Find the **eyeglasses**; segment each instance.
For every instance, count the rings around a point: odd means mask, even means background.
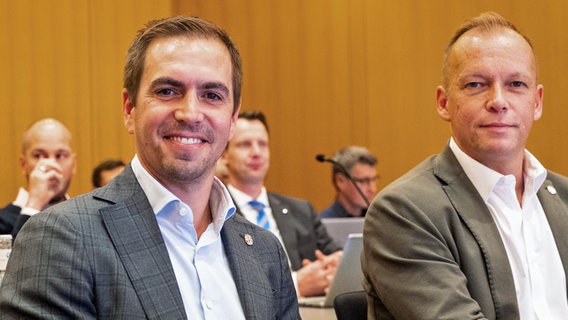
[[[352,177],[353,181],[354,181],[359,184],[363,184],[366,185],[374,183],[379,179],[379,176],[374,176],[376,177],[366,178],[360,178]]]

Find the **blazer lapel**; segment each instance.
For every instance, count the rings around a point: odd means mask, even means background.
[[[517,306],[514,281],[507,254],[498,230],[489,210],[481,197],[463,170],[450,148],[446,147],[444,151],[436,160],[433,173],[445,182],[442,186],[450,201],[477,242],[483,255],[488,275],[491,280],[490,284],[495,304],[496,314],[516,314]]]
[[[259,262],[267,259],[258,256],[264,254],[258,249],[264,246],[260,243],[255,242],[262,240],[252,224],[248,223],[244,217],[235,214],[234,216],[225,221],[225,225],[222,229],[221,234],[225,250],[237,289],[246,319],[266,319],[271,312],[273,307],[268,302],[273,294],[269,279],[267,277],[263,267]]]
[[[568,243],[568,233],[565,231],[568,230],[568,209],[563,201],[558,194],[551,181],[547,179],[539,190],[537,194],[547,218],[549,224],[554,238],[557,244],[557,248],[564,268],[564,272],[568,275],[568,246],[562,245],[563,244]]]
[[[115,205],[100,210],[105,226],[128,275],[146,313],[148,318],[161,318],[174,319],[187,318],[171,262],[153,211],[144,193],[136,181],[131,168],[127,167],[126,172],[120,176],[121,181],[117,181],[117,186],[122,182],[134,189],[133,193],[118,201]],[[119,193],[124,190],[115,190]]]

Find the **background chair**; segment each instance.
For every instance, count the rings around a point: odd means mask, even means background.
[[[334,299],[334,309],[338,320],[367,320],[367,304],[366,295],[364,291],[354,291],[340,294]]]

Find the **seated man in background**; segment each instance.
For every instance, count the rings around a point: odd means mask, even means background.
[[[234,136],[228,144],[222,158],[229,172],[228,189],[235,202],[238,212],[243,215],[250,221],[270,230],[281,240],[287,253],[296,281],[298,296],[312,296],[324,294],[331,283],[341,256],[341,248],[337,246],[327,232],[318,215],[308,201],[289,197],[266,191],[264,180],[269,168],[269,137],[268,126],[264,115],[260,112],[241,112],[237,121]]]
[[[332,164],[332,182],[336,191],[335,202],[320,213],[322,218],[359,217],[364,216],[368,207],[368,203],[375,197],[377,190],[376,182],[377,178],[376,167],[377,159],[366,148],[358,146],[349,146],[338,151],[331,159],[338,164]],[[354,181],[352,181],[348,178],[343,170],[344,168]],[[355,183],[362,193],[361,195],[354,184]]]
[[[46,118],[36,122],[23,134],[22,152],[19,158],[19,165],[26,180],[27,186],[20,188],[15,201],[0,210],[0,234],[11,234],[15,238],[17,233],[29,217],[50,206],[68,198],[67,192],[72,178],[76,171],[76,157],[72,147],[72,136],[68,129],[60,122],[54,119]]]
[[[215,176],[225,185],[227,185],[229,177],[228,168],[227,170],[226,163],[220,159],[219,159],[216,164],[215,171]]]
[[[112,159],[101,162],[99,165],[97,165],[93,171],[92,178],[92,184],[94,188],[102,187],[112,180],[116,176],[125,168],[125,163],[121,160],[117,160]]]

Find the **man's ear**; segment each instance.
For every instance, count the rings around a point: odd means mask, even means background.
[[[436,90],[437,110],[437,111],[441,118],[447,121],[451,121],[451,116],[448,109],[447,108],[447,94],[446,89],[441,86],[438,86]]]
[[[26,162],[25,155],[21,154],[18,160],[19,166],[23,175],[26,176]]]
[[[338,186],[346,183],[348,180],[344,173],[338,172],[336,172],[335,175],[335,182]]]
[[[241,106],[241,100],[240,99],[237,107],[234,111],[231,117],[231,121],[229,135],[229,141],[234,136],[236,124],[239,114]]]
[[[122,95],[123,97],[123,108],[124,124],[130,134],[133,134],[135,130],[135,123],[134,119],[135,113],[135,107],[131,97],[129,95],[126,89],[123,89]]]
[[[543,109],[543,86],[539,84],[537,88],[537,102],[536,100],[535,105],[533,121],[536,121],[540,119],[542,115]]]

